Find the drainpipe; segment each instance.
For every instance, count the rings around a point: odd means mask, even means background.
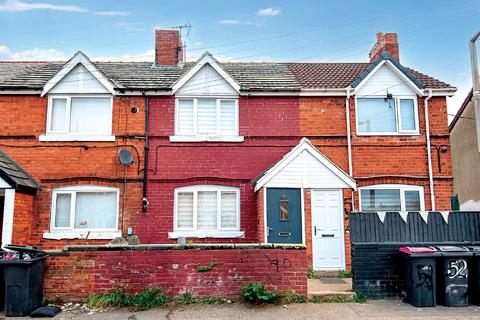
[[[346,90],[346,105],[345,109],[346,113],[346,117],[347,137],[348,159],[349,174],[351,178],[352,176],[353,178],[352,152],[351,145],[351,137],[350,116],[350,102],[349,104],[351,86],[348,86]],[[355,212],[354,197],[354,191],[352,191],[352,206],[351,210]]]
[[[431,211],[435,211],[435,204],[434,187],[432,167],[431,148],[430,136],[429,121],[428,103],[429,99],[432,97],[432,91],[433,90],[429,89],[428,94],[424,101],[425,122],[426,130],[427,152],[428,163],[429,179],[430,190],[431,206]]]
[[[149,147],[149,98],[145,93],[143,90],[142,94],[145,98],[145,135],[144,158],[144,165],[143,188],[143,197],[142,201],[143,205],[143,213],[147,210],[149,206],[149,202],[147,198],[147,191],[148,173],[148,169]]]

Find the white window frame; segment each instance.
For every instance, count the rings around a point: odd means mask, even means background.
[[[405,191],[418,191],[420,198],[420,211],[425,211],[424,188],[425,187],[413,185],[397,184],[379,184],[377,185],[366,186],[358,188],[359,200],[359,205],[360,211],[363,211],[362,204],[362,190],[400,190],[400,199],[401,211],[406,211],[405,195]]]
[[[46,133],[39,137],[39,141],[115,141],[115,137],[112,135],[113,109],[113,95],[97,94],[53,94],[48,96],[48,102],[46,122]],[[101,134],[96,132],[86,133],[85,132],[79,133],[70,132],[70,122],[71,102],[72,98],[110,98],[110,114],[111,116],[109,126],[109,132]],[[62,131],[51,131],[51,121],[53,105],[53,99],[66,99],[66,109],[65,116],[66,130]]]
[[[388,136],[411,135],[420,135],[419,126],[419,120],[418,105],[417,96],[407,95],[395,95],[393,98],[395,106],[395,110],[396,132],[360,132],[359,127],[358,99],[385,99],[385,96],[380,96],[370,95],[366,96],[355,97],[356,133],[359,136]],[[414,104],[414,112],[415,130],[401,130],[400,100],[409,100],[407,99],[413,100]]]
[[[233,96],[216,97],[204,96],[199,97],[185,96],[178,96],[175,100],[175,105],[174,136],[170,136],[170,142],[196,142],[209,141],[216,142],[214,141],[225,142],[243,142],[245,138],[239,135],[239,113],[238,98]],[[197,111],[198,101],[202,99],[216,99],[216,134],[211,135],[197,134],[198,120],[198,115]],[[180,135],[178,132],[178,125],[179,111],[178,104],[180,100],[193,100],[193,135]],[[220,109],[221,101],[233,101],[235,106],[235,135],[220,135]]]
[[[122,235],[118,228],[119,212],[119,188],[87,185],[83,185],[81,186],[72,186],[55,189],[52,192],[51,212],[50,221],[50,233],[44,233],[44,238],[54,239],[75,238],[86,238],[88,234],[88,239],[111,239]],[[74,228],[75,214],[75,207],[76,193],[78,192],[86,193],[111,192],[116,192],[116,211],[115,218],[116,224],[114,228]],[[58,194],[71,194],[70,221],[70,227],[55,227],[56,211],[56,202]]]
[[[235,238],[244,236],[244,232],[240,230],[240,190],[238,187],[234,187],[214,185],[197,185],[193,186],[189,186],[176,188],[174,192],[174,214],[173,227],[174,231],[169,233],[169,238],[188,237],[192,237],[203,238],[207,237],[218,238]],[[197,230],[197,210],[198,192],[204,192],[213,191],[217,193],[217,229],[213,230]],[[236,192],[236,208],[237,212],[236,227],[232,228],[221,228],[221,192]],[[177,216],[178,194],[189,192],[193,193],[193,228],[179,228],[177,225]]]

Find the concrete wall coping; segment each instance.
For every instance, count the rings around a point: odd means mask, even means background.
[[[270,249],[293,250],[306,250],[306,246],[301,244],[281,244],[259,243],[231,243],[223,244],[219,243],[217,244],[192,244],[188,245],[170,244],[151,244],[129,245],[78,245],[66,246],[61,250],[46,250],[50,256],[62,256],[69,255],[69,252],[85,252],[87,251],[91,252],[100,251],[151,251],[174,250],[191,250],[195,251],[206,250],[259,250]]]

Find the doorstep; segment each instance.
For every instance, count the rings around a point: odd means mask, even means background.
[[[307,291],[308,297],[332,298],[341,297],[348,298],[353,297],[354,293],[352,291],[352,278],[340,278],[330,278],[308,279]]]

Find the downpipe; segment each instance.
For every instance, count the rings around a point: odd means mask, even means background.
[[[434,186],[433,175],[432,163],[431,146],[430,136],[429,121],[429,114],[428,103],[432,96],[432,92],[431,88],[428,92],[428,96],[427,96],[424,101],[425,123],[426,131],[427,153],[428,162],[429,180],[429,184],[431,204],[431,211],[435,211],[436,210],[435,203]]]

